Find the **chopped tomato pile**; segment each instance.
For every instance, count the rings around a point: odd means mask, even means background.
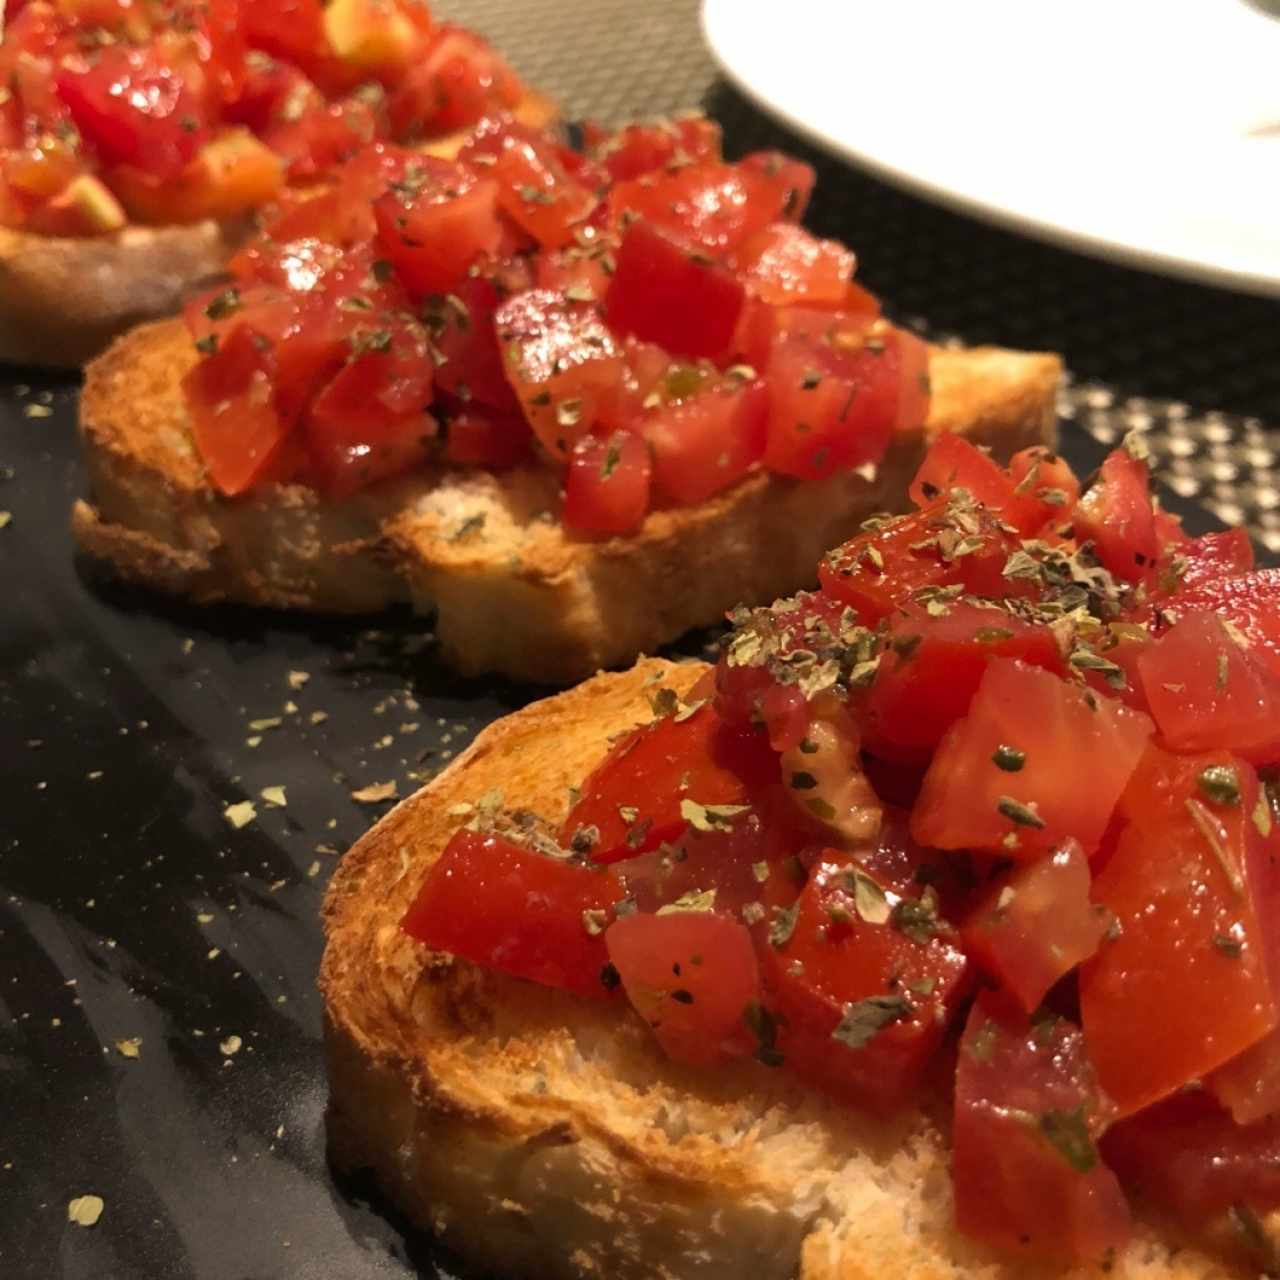
[[[792,1072],[848,1105],[883,1113],[951,1083],[954,1210],[968,1236],[1017,1255],[1103,1263],[1129,1239],[1132,1206],[1147,1205],[1209,1232],[1225,1216],[1257,1242],[1259,1216],[1280,1208],[1280,829],[1269,781],[1280,762],[1280,584],[1237,531],[1191,538],[1154,502],[1137,445],[1113,452],[1084,493],[1066,465],[1042,448],[1019,453],[1006,471],[959,438],[935,443],[913,485],[914,513],[868,520],[864,532],[824,558],[821,590],[738,614],[718,665],[684,695],[653,689],[654,719],[613,743],[558,829],[488,811],[458,831],[430,871],[402,925],[415,939],[483,966],[595,997],[627,1001],[673,1060],[698,1068],[752,1055],[765,1067]]]
[[[376,137],[414,144],[468,126],[492,110],[514,107],[525,91],[502,59],[476,35],[454,26],[433,23],[424,0],[8,0],[0,58],[0,224],[55,236],[91,236],[117,231],[129,221],[151,224],[186,223],[241,215],[275,198],[286,183],[312,183]]]
[[[233,262],[234,282],[192,305],[187,320],[203,357],[185,386],[198,445],[214,485],[227,495],[280,480],[298,480],[339,498],[423,463],[496,469],[537,460],[563,474],[563,524],[583,537],[628,534],[656,507],[700,504],[760,469],[809,481],[880,460],[896,428],[919,427],[928,410],[928,352],[923,342],[883,321],[874,298],[853,281],[854,254],[797,226],[815,180],[810,167],[773,152],[724,161],[718,127],[700,116],[606,133],[590,126],[581,152],[500,112],[476,123],[455,159],[377,143],[348,160],[325,191],[285,199],[257,238]]]

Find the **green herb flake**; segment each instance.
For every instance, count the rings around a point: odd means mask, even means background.
[[[790,785],[794,790],[814,790],[818,784],[815,775],[806,771],[796,771],[791,774]]]
[[[1024,766],[1026,757],[1024,752],[1014,747],[1001,743],[992,754],[992,761],[998,768],[1006,772],[1019,772]]]
[[[835,819],[836,811],[830,803],[818,797],[812,797],[804,801],[805,807],[816,817],[823,821],[829,822]]]
[[[235,313],[241,307],[241,300],[239,290],[234,287],[230,287],[216,295],[205,307],[205,314],[207,318],[216,321],[223,319]]]
[[[610,444],[607,448],[605,457],[599,469],[599,475],[601,479],[608,479],[616,469],[621,460],[621,452],[617,446]]]
[[[703,805],[689,799],[682,799],[680,807],[681,817],[692,825],[695,830],[703,832],[723,831],[730,826],[734,818],[749,810],[750,805]]]
[[[755,879],[758,883],[763,883],[768,880],[771,870],[768,862],[763,860],[752,863],[752,872]]]
[[[845,1005],[840,1022],[832,1033],[832,1039],[853,1050],[860,1050],[868,1045],[881,1030],[892,1024],[905,1019],[911,1015],[911,1006],[902,995],[885,995],[871,997]]]
[[[713,888],[706,890],[696,890],[685,894],[673,901],[658,908],[656,915],[662,915],[696,912],[710,912],[714,909],[717,891]]]
[[[1086,1174],[1098,1165],[1098,1152],[1088,1131],[1083,1104],[1071,1110],[1049,1110],[1040,1115],[1037,1122],[1038,1129],[1070,1167],[1079,1173]]]
[[[1035,829],[1042,829],[1046,826],[1044,820],[1029,806],[1022,803],[1011,797],[1001,796],[997,802],[996,808],[1000,814],[1019,826]]]
[[[1238,777],[1234,767],[1223,765],[1211,765],[1198,774],[1197,783],[1202,793],[1212,802],[1223,805],[1234,806],[1240,804],[1240,793]]]
[[[603,933],[607,925],[607,912],[601,909],[587,909],[582,912],[582,920],[584,929],[589,936],[598,936]]]
[[[861,871],[855,870],[850,873],[852,881],[852,889],[855,907],[860,918],[868,924],[881,925],[889,921],[891,914],[891,907],[884,889],[873,879]]]
[[[936,890],[927,885],[919,898],[904,897],[894,905],[891,915],[891,924],[901,933],[915,943],[925,946],[940,930],[941,926],[938,913],[939,899]]]
[[[774,948],[783,948],[793,935],[796,926],[799,908],[799,902],[788,908],[774,907],[774,917],[769,929],[769,941]]]

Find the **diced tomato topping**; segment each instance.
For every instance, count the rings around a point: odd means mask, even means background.
[[[637,913],[623,917],[610,926],[605,939],[609,955],[631,1004],[649,1024],[665,1052],[676,1061],[708,1066],[726,1057],[743,1056],[755,1048],[747,1018],[759,1000],[759,970],[750,934],[743,924],[714,911],[691,910],[649,915]]]
[[[423,156],[407,164],[403,177],[373,203],[379,243],[407,288],[417,296],[448,293],[461,282],[469,267],[482,255],[497,253],[503,232],[497,214],[497,184],[492,180],[477,177],[462,165]]]
[[[768,938],[760,951],[767,1006],[778,1016],[776,1048],[790,1068],[843,1100],[866,1108],[893,1107],[910,1095],[941,1040],[960,994],[967,961],[950,939],[945,924],[910,899],[900,899],[866,871],[837,856],[814,867],[795,908],[774,913]]]
[[[184,376],[183,384],[191,409],[193,434],[212,481],[219,492],[231,496],[245,491],[266,472],[288,432],[272,398],[273,359],[270,342],[242,320],[218,343],[216,351],[198,363]]]
[[[926,761],[952,724],[966,714],[991,659],[1012,657],[1063,675],[1066,670],[1056,640],[1048,626],[1030,624],[1002,610],[955,601],[935,616],[919,605],[910,605],[891,616],[885,646],[866,707],[869,748],[893,758]]]
[[[1147,701],[1164,742],[1176,750],[1191,752],[1223,747],[1259,764],[1280,762],[1280,676],[1235,642],[1216,615],[1196,611],[1187,614],[1140,656],[1138,666]]]
[[[1191,611],[1209,612],[1232,624],[1250,644],[1254,655],[1264,661],[1276,674],[1280,675],[1280,569],[1262,569],[1228,578],[1206,577],[1187,586],[1162,608],[1165,615],[1175,620]]]
[[[655,498],[659,501],[679,505],[695,505],[737,482],[758,462],[764,453],[768,390],[757,380],[748,383],[729,381],[661,409],[644,423],[643,433],[652,451]]]
[[[721,157],[721,129],[715,122],[700,116],[690,116],[660,123],[629,125],[600,141],[593,149],[593,155],[605,168],[611,180],[622,181],[679,164],[703,161],[719,161]]]
[[[838,305],[843,301],[856,264],[855,255],[838,242],[819,239],[793,223],[779,222],[770,225],[748,238],[735,254],[736,264],[749,280],[756,295],[771,305]]]
[[[388,111],[395,136],[407,142],[460,129],[475,123],[494,110],[510,109],[519,103],[524,87],[504,59],[475,34],[450,25],[441,25],[425,56],[411,67],[389,101]]]
[[[308,452],[323,491],[342,498],[369,484],[401,472],[424,460],[437,422],[427,410],[431,389],[431,364],[425,357],[425,336],[419,328],[402,322],[389,328],[357,330],[351,336],[351,355],[343,367],[312,401],[305,426]]]
[[[1245,529],[1237,528],[1207,534],[1175,544],[1162,556],[1153,594],[1156,598],[1167,599],[1206,583],[1212,584],[1226,578],[1238,577],[1254,569],[1255,559],[1252,544]]]
[[[576,441],[588,434],[599,415],[602,402],[613,392],[623,375],[625,359],[594,305],[570,301],[566,296],[546,290],[528,290],[505,301],[495,313],[494,320],[507,378],[531,428],[544,447],[554,458],[567,459]]]
[[[784,337],[774,344],[767,369],[770,403],[765,461],[771,470],[803,479],[818,479],[865,462],[878,461],[887,446],[896,422],[899,381],[898,344],[885,337],[850,354],[822,342],[796,337]]]
[[[1035,1023],[1005,1009],[991,995],[983,993],[973,1007],[961,1041],[956,1086],[952,1168],[958,1227],[967,1234],[1026,1258],[1046,1257],[1101,1263],[1126,1243],[1130,1232],[1129,1210],[1117,1179],[1099,1157],[1096,1141],[1108,1119],[1081,1031],[1066,1020],[1051,1016]]]
[[[1159,549],[1150,492],[1147,466],[1122,448],[1109,454],[1102,466],[1098,480],[1080,500],[1073,517],[1077,536],[1093,542],[1102,565],[1119,579],[1134,583],[1148,576],[1156,562]]]
[[[744,287],[732,272],[700,254],[692,252],[646,221],[633,223],[624,234],[605,302],[605,312],[610,325],[619,332],[659,344],[675,355],[718,359],[728,354],[745,297]]]
[[[1112,1127],[1103,1140],[1104,1156],[1124,1182],[1146,1201],[1164,1206],[1192,1227],[1231,1209],[1246,1208],[1262,1215],[1280,1206],[1280,1117],[1241,1127],[1205,1093],[1187,1092],[1170,1099]]]
[[[609,990],[601,978],[609,959],[603,932],[622,896],[616,878],[607,870],[529,850],[500,835],[464,829],[457,831],[427,874],[420,891],[401,922],[404,931],[430,947],[508,974],[588,996],[604,996]],[[476,903],[484,903],[483,912],[474,911]]]
[[[1118,929],[1080,973],[1080,1002],[1084,1026],[1101,1083],[1125,1115],[1172,1094],[1225,1063],[1274,1029],[1280,1016],[1269,971],[1268,930],[1271,873],[1254,814],[1259,800],[1256,776],[1248,764],[1224,752],[1178,757],[1151,745],[1119,806],[1125,824],[1112,857],[1094,879],[1093,898],[1115,916]],[[1091,791],[1096,789],[1098,756],[1089,772]]]
[[[708,705],[686,704],[626,736],[584,782],[581,798],[569,813],[562,829],[562,839],[571,845],[576,837],[585,844],[595,862],[610,862],[642,853],[678,836],[691,821],[710,828],[728,821],[738,807],[749,803],[753,790],[778,778],[778,764],[763,734],[724,726]]]
[[[932,760],[913,814],[912,833],[921,843],[945,849],[980,849],[1021,860],[1029,860],[1073,837],[1090,853],[1097,848],[1112,812],[1136,767],[1153,728],[1148,717],[1109,700],[1101,699],[1047,671],[1012,659],[991,660],[965,717],[948,730]],[[1078,785],[1087,776],[1087,790]]]
[[[1230,1113],[1237,1125],[1252,1125],[1274,1116],[1280,1118],[1280,1030],[1273,1030],[1227,1063],[1210,1073],[1203,1082],[1205,1090],[1216,1098]]]
[[[1046,523],[1070,520],[1080,488],[1068,465],[1042,447],[1033,447],[1015,454],[1007,471],[999,467],[988,455],[961,436],[948,433],[936,438],[911,486],[910,495],[918,506],[924,507],[957,489],[964,489],[980,503],[1017,528],[1022,537],[1033,537]]]
[[[1062,977],[1096,952],[1110,922],[1107,913],[1090,902],[1089,863],[1076,840],[1070,840],[1038,861],[1017,868],[993,885],[962,928],[966,949],[990,976],[1008,990],[1027,1014],[1034,1012],[1050,989]]]
[[[648,510],[652,467],[648,448],[638,436],[625,432],[616,432],[608,437],[588,436],[579,441],[575,447],[566,473],[563,517],[566,528],[591,534],[620,535],[634,531],[643,521]]]
[[[568,174],[550,137],[510,120],[490,119],[480,124],[458,156],[463,163],[481,164],[498,185],[498,203],[506,214],[545,248],[558,248],[571,242],[575,227],[585,221],[597,205],[596,196]]]
[[[1019,585],[1004,576],[1005,565],[1019,544],[990,514],[979,508],[953,510],[941,499],[932,506],[902,518],[880,524],[828,554],[818,568],[824,593],[854,608],[865,625],[874,625],[895,609],[931,589],[957,588],[969,594],[993,598],[1020,593]]]
[[[191,159],[207,136],[207,126],[198,100],[175,71],[151,53],[119,44],[111,44],[97,51],[95,61],[64,65],[57,75],[57,92],[69,108],[77,128],[92,141],[108,163],[133,165],[159,177],[174,177]]]

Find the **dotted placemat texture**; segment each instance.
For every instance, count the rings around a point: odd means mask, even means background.
[[[720,75],[701,32],[698,0],[436,0],[438,16],[468,24],[490,37],[526,79],[557,99],[569,120],[591,117],[607,124],[701,107],[721,122],[730,156],[769,146],[787,150],[815,164],[820,178],[808,221],[817,231],[847,241],[860,255],[859,279],[886,299],[895,317],[936,337],[1060,351],[1071,371],[1059,405],[1063,416],[1109,444],[1133,428],[1144,432],[1170,486],[1185,497],[1197,499],[1227,523],[1243,523],[1271,551],[1280,553],[1280,304],[1106,264],[1007,232],[911,196],[816,150],[754,107]],[[891,110],[910,110],[918,95],[908,84]],[[850,51],[849,75],[857,75],[857,52]],[[1087,180],[1064,170],[1063,182]]]

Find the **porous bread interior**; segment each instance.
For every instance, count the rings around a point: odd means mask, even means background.
[[[180,321],[140,328],[115,344],[88,368],[79,412],[92,498],[75,506],[74,527],[81,546],[124,576],[203,601],[231,600],[316,611],[371,611],[402,600],[436,612],[436,634],[446,660],[465,673],[498,671],[519,679],[566,683],[655,649],[696,626],[711,624],[738,602],[762,603],[812,582],[820,555],[849,536],[874,511],[900,508],[929,438],[953,430],[1005,457],[1025,445],[1053,440],[1058,358],[991,348],[931,352],[933,394],[928,423],[898,432],[874,473],[843,471],[821,481],[797,482],[759,470],[699,505],[652,511],[636,534],[600,540],[572,537],[557,519],[559,473],[532,464],[503,472],[422,468],[336,503],[299,484],[268,486],[229,500],[212,491],[192,439],[180,381],[197,357]]]
[[[1097,1265],[1066,1268],[994,1254],[957,1234],[952,1225],[945,1108],[935,1097],[897,1117],[873,1117],[827,1100],[781,1071],[750,1062],[701,1071],[671,1063],[622,1000],[588,1000],[504,977],[430,951],[401,932],[399,922],[447,840],[482,796],[559,821],[568,810],[569,793],[601,759],[612,737],[651,717],[649,697],[662,685],[684,694],[707,668],[646,659],[624,673],[605,675],[497,721],[445,772],[386,816],[344,856],[325,897],[326,948],[319,982],[325,999],[331,1158],[342,1169],[371,1168],[393,1203],[477,1268],[512,1277],[672,1277],[831,1280],[1076,1280],[1103,1274]],[[1256,1275],[1227,1238],[1216,1253],[1178,1237],[1174,1224],[1143,1224],[1107,1273],[1122,1280],[1221,1280]]]

